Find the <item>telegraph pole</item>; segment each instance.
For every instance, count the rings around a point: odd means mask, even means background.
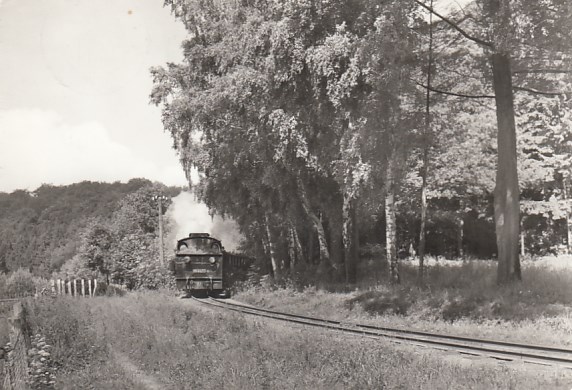
[[[164,266],[164,261],[163,234],[162,211],[162,203],[163,201],[167,201],[169,198],[165,196],[161,195],[155,195],[151,198],[159,203],[158,204],[158,219],[159,229],[160,247],[159,245],[160,260],[161,266]]]

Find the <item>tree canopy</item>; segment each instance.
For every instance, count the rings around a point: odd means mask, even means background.
[[[570,52],[570,6],[563,0],[549,0],[541,7],[530,1],[480,0],[469,3],[463,10],[442,14],[423,1],[357,0],[344,2],[300,1],[168,0],[164,2],[186,26],[189,36],[183,43],[184,62],[151,69],[154,83],[150,101],[162,107],[164,127],[171,134],[186,173],[197,168],[202,181],[195,187],[201,199],[214,211],[235,218],[248,239],[247,246],[269,259],[275,276],[292,270],[302,257],[332,277],[352,279],[359,233],[368,241],[385,244],[390,280],[399,281],[397,259],[400,248],[417,240],[414,233],[419,216],[420,166],[424,164],[430,205],[441,208],[453,220],[496,221],[497,242],[490,245],[499,260],[499,283],[520,278],[517,246],[520,226],[520,199],[536,192],[563,194],[555,189],[570,177],[570,132],[567,93],[571,91],[566,59]],[[424,149],[431,148],[430,160],[423,163]],[[427,111],[431,115],[428,129],[423,122]],[[429,86],[425,81],[428,72],[433,76]]]

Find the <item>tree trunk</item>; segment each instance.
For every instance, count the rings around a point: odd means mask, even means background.
[[[307,260],[308,264],[314,264],[314,245],[315,237],[314,230],[312,229],[308,229],[307,253]]]
[[[339,204],[336,202],[332,202],[332,207],[328,207],[326,216],[328,221],[329,245],[330,260],[336,271],[334,276],[337,281],[341,281],[345,279],[344,257],[343,234],[343,207],[338,207],[343,205],[343,200]]]
[[[330,260],[330,255],[327,241],[321,218],[316,215],[311,208],[309,200],[307,196],[305,188],[302,181],[298,176],[298,191],[303,208],[306,214],[312,223],[316,231],[318,238],[319,247],[320,255],[320,265],[331,265]]]
[[[429,145],[428,138],[431,129],[430,104],[431,75],[433,55],[432,57],[433,43],[433,13],[429,12],[429,41],[426,96],[425,107],[425,125],[424,132],[423,164],[421,170],[422,185],[421,190],[421,202],[420,225],[419,242],[418,251],[419,257],[418,280],[422,283],[424,276],[424,257],[426,246],[426,226],[427,204],[427,178],[429,159]],[[431,10],[433,7],[433,0],[431,0],[430,4]]]
[[[568,204],[568,209],[566,214],[567,242],[567,254],[572,254],[572,242],[571,244],[572,238],[572,214],[570,210],[570,206]]]
[[[344,261],[343,256],[344,253],[343,248],[343,238],[342,225],[341,221],[335,220],[329,224],[330,249],[331,261],[336,267],[336,268],[340,274],[336,275],[340,279],[344,278],[342,274],[344,265],[343,266]]]
[[[396,284],[400,283],[400,278],[398,266],[396,238],[396,216],[395,195],[395,191],[394,162],[392,157],[388,163],[386,182],[385,209],[386,229],[386,255],[389,268],[389,279],[392,284]]]
[[[289,263],[289,267],[290,271],[293,271],[296,265],[297,261],[297,253],[296,242],[294,234],[295,230],[291,223],[288,229],[288,247]]]
[[[265,225],[268,244],[268,248],[271,262],[272,269],[275,279],[279,279],[281,276],[281,272],[279,264],[277,257],[275,246],[272,236],[268,215],[266,215],[266,223]]]
[[[426,196],[427,188],[427,181],[428,159],[428,147],[426,144],[424,148],[423,166],[421,172],[422,183],[421,192],[421,198],[420,227],[418,251],[419,258],[418,277],[419,282],[422,282],[424,277],[424,258],[426,246],[426,236],[427,194]]]
[[[272,267],[270,260],[270,253],[267,240],[267,234],[265,228],[264,231],[263,235],[260,240],[261,250],[262,255],[263,253],[263,258],[268,260],[263,263],[264,269],[261,271],[264,273],[268,271],[273,274]]]
[[[497,52],[492,55],[492,63],[498,131],[498,158],[495,190],[494,195],[494,208],[498,254],[497,282],[501,284],[521,279],[521,274],[518,250],[520,217],[519,202],[519,191],[517,167],[516,134],[510,62],[507,52]]]
[[[333,265],[330,260],[330,253],[326,236],[321,217],[322,216],[318,217],[314,214],[311,218],[312,218],[317,234],[319,247],[320,259],[320,265],[325,266],[329,265]]]
[[[563,195],[566,211],[566,223],[567,241],[566,254],[572,254],[572,224],[571,226],[572,220],[572,208],[569,201],[568,196],[568,190],[566,180],[564,177],[563,182]]]
[[[358,230],[355,223],[356,215],[356,202],[358,201],[345,192],[344,196],[342,213],[343,211],[342,237],[344,250],[345,278],[346,284],[355,283],[356,279],[357,258],[358,244],[357,240],[358,236]]]
[[[460,259],[464,256],[463,246],[464,232],[464,221],[461,215],[460,214],[457,218],[457,254]]]
[[[299,236],[296,228],[294,224],[292,224],[291,229],[292,227],[292,231],[294,242],[296,254],[297,263],[300,262],[306,262],[306,261]]]
[[[264,230],[264,235],[261,239],[262,244],[262,248],[265,260],[266,258],[269,261],[265,261],[264,265],[266,270],[270,269],[269,270],[273,277],[274,273],[272,265],[269,246],[268,241],[268,237],[267,232],[265,227]]]

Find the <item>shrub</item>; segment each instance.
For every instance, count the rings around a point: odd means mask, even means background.
[[[465,317],[469,317],[475,313],[477,308],[477,304],[474,300],[468,299],[458,298],[450,301],[445,302],[441,310],[441,315],[444,320],[452,322]]]
[[[97,286],[97,296],[105,296],[109,297],[116,296],[124,296],[127,292],[125,287],[119,285],[113,284],[108,284],[104,282],[99,282]]]
[[[88,268],[86,260],[80,255],[77,255],[65,262],[58,273],[54,274],[54,278],[69,279],[94,279],[98,273]]]
[[[365,311],[370,314],[379,315],[386,313],[391,313],[401,315],[406,315],[411,303],[407,298],[407,294],[389,291],[368,291],[348,300],[347,303],[350,309],[353,309],[355,305],[360,304]]]
[[[168,269],[154,262],[144,262],[135,268],[135,289],[141,289],[156,290],[162,288],[175,288],[175,281]]]
[[[9,296],[19,296],[35,294],[37,285],[39,282],[29,271],[22,268],[20,268],[9,276],[6,281],[6,294]]]

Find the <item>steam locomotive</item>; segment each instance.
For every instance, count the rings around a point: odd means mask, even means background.
[[[191,233],[188,237],[178,240],[175,251],[175,257],[169,264],[170,270],[174,274],[177,288],[188,294],[196,296],[212,296],[222,298],[230,298],[230,287],[234,281],[245,278],[247,272],[254,259],[234,254],[225,251],[221,241],[211,236],[207,233]]]

